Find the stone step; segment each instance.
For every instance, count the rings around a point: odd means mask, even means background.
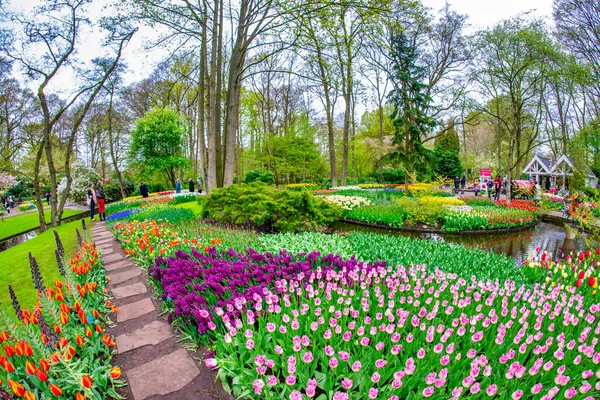
[[[116,299],[120,299],[138,295],[143,293],[147,293],[147,288],[143,282],[137,282],[130,285],[118,287],[111,290],[112,294]]]
[[[102,249],[102,255],[105,256],[114,252],[114,249],[110,247],[106,248],[102,248],[102,246],[99,247]]]
[[[137,267],[132,261],[128,260],[121,260],[123,261],[118,261],[107,264],[104,265],[105,270],[111,272],[109,271],[113,271],[127,267]]]
[[[142,271],[137,267],[130,270],[119,272],[111,273],[107,275],[110,279],[110,285],[116,285],[141,275]]]
[[[170,326],[164,322],[160,321],[153,321],[153,322],[142,327],[130,333],[117,336],[116,340],[118,353],[122,354],[128,351],[147,345],[156,345],[173,336]]]
[[[104,263],[108,264],[116,261],[120,261],[124,259],[124,255],[120,253],[114,253],[116,254],[111,254],[104,257],[103,258]]]
[[[156,310],[150,298],[146,298],[141,300],[125,305],[119,307],[117,314],[117,322],[122,322],[139,317],[143,315],[147,314]]]
[[[165,395],[178,390],[182,388],[194,379],[199,374],[199,370],[195,362],[188,354],[186,350],[181,349],[150,362],[136,367],[126,372],[128,380],[133,396],[134,400],[142,400],[154,395]]]

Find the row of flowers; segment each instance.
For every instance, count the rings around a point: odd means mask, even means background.
[[[3,350],[0,360],[0,399],[22,397],[28,400],[50,398],[101,399],[109,397],[120,398],[115,388],[124,384],[119,379],[121,371],[118,367],[112,367],[110,363],[115,343],[112,337],[103,331],[110,313],[118,311],[110,301],[105,289],[106,279],[99,250],[91,243],[83,243],[77,254],[64,266],[64,252],[60,238],[56,235],[58,248],[56,252],[57,264],[62,277],[46,287],[34,256],[30,256],[31,270],[34,284],[37,290],[37,301],[32,309],[22,308],[11,286],[8,285],[15,314],[0,310],[0,345]]]
[[[371,204],[370,200],[363,197],[357,196],[332,195],[331,195],[322,198],[326,201],[330,203],[335,204],[339,206],[345,210],[351,210],[362,206],[366,206]]]
[[[509,203],[505,200],[499,200],[495,201],[495,204],[504,207],[517,209],[529,211],[533,212],[537,212],[537,208],[533,202],[529,200],[515,200],[517,199],[509,201],[511,202]]]

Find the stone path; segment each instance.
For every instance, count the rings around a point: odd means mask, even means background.
[[[116,316],[116,325],[106,331],[115,337],[117,345],[117,354],[113,360],[113,365],[120,366],[129,385],[120,389],[119,393],[129,399],[139,400],[178,399],[232,400],[233,398],[223,390],[214,373],[204,366],[203,361],[205,349],[193,352],[183,349],[179,344],[171,326],[161,316],[160,304],[154,299],[152,290],[147,281],[147,274],[126,257],[120,245],[102,222],[94,225],[92,237],[96,244],[103,252],[103,261],[110,281],[107,287],[113,297],[112,301],[119,309]]]

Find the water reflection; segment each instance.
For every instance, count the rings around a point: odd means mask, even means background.
[[[585,236],[574,239],[566,239],[566,231],[563,226],[550,223],[541,222],[534,227],[527,230],[504,234],[472,235],[457,235],[403,232],[366,227],[340,222],[333,227],[336,233],[355,231],[381,233],[433,240],[462,245],[469,248],[473,248],[505,254],[515,259],[519,266],[537,246],[555,255],[560,249],[564,252],[578,251],[586,249],[586,243]]]
[[[39,230],[35,230],[29,232],[7,240],[0,242],[0,252],[4,251],[19,244],[23,243],[33,238],[39,234]]]

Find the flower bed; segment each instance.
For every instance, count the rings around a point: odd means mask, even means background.
[[[115,344],[111,336],[104,332],[103,324],[108,313],[117,310],[111,304],[104,289],[106,278],[99,253],[93,244],[85,243],[66,268],[59,257],[59,269],[65,279],[56,281],[51,285],[45,286],[35,259],[30,256],[32,276],[38,292],[37,305],[31,310],[22,308],[9,285],[15,314],[11,315],[4,310],[0,311],[0,339],[5,353],[0,358],[0,385],[0,398],[22,397],[29,400],[39,398],[67,398],[84,399],[121,398],[114,389],[124,383],[119,381],[120,369],[111,367],[110,362]]]
[[[519,227],[531,224],[536,220],[535,215],[530,212],[519,209],[513,209],[503,210],[495,208],[481,207],[473,207],[472,211],[451,211],[445,215],[442,230],[450,232],[485,230],[503,229]]]
[[[371,204],[370,200],[363,197],[355,196],[331,195],[323,197],[324,200],[330,203],[336,204],[345,210],[352,210],[359,207],[363,206],[367,206]]]
[[[595,371],[600,355],[594,351],[600,329],[594,324],[600,313],[600,305],[586,306],[583,296],[543,285],[534,289],[519,287],[510,281],[500,284],[472,279],[466,280],[440,272],[427,272],[420,266],[398,268],[353,264],[340,271],[325,267],[287,279],[276,280],[274,288],[255,293],[242,305],[247,311],[235,319],[223,308],[215,308],[215,323],[224,325],[228,332],[217,340],[215,358],[207,360],[207,365],[219,368],[218,375],[235,396],[247,398],[334,399],[365,398],[399,399],[429,397],[449,398],[485,396],[516,399],[547,395],[551,397],[593,399],[594,386],[600,377]]]
[[[494,203],[500,206],[508,208],[512,208],[529,211],[533,212],[537,212],[537,208],[533,202],[529,200],[511,200],[509,204],[506,200],[498,200]]]
[[[551,254],[542,251],[538,248],[532,256],[524,263],[527,268],[536,272],[545,279],[545,282],[553,286],[558,286],[561,288],[569,288],[594,296],[597,294],[598,285],[600,278],[598,270],[598,261],[600,258],[600,249],[594,252],[588,250],[585,252],[571,253],[566,255],[562,254],[555,257]]]

